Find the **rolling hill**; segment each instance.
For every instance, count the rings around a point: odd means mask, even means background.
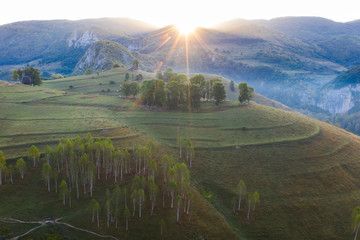
[[[36,220],[48,217],[65,217],[63,221],[81,227],[102,233],[130,239],[140,239],[146,235],[154,239],[160,239],[157,222],[162,218],[167,220],[168,237],[182,239],[349,239],[352,235],[350,214],[360,198],[358,187],[360,183],[358,147],[360,138],[335,126],[309,118],[299,114],[252,103],[247,105],[231,103],[217,107],[212,103],[202,103],[203,111],[190,113],[161,110],[151,111],[137,104],[131,99],[120,99],[116,91],[126,72],[127,68],[117,68],[99,75],[80,76],[50,81],[46,81],[42,87],[33,87],[3,82],[0,87],[0,110],[3,114],[0,120],[0,148],[11,162],[25,155],[29,147],[34,143],[43,153],[45,145],[56,146],[62,137],[72,139],[79,135],[83,137],[90,131],[95,137],[110,137],[116,146],[137,144],[152,140],[161,153],[178,155],[177,137],[191,138],[195,149],[195,157],[190,171],[192,188],[196,194],[191,222],[183,221],[179,224],[175,224],[175,211],[165,211],[157,209],[154,218],[147,216],[142,219],[131,218],[129,233],[123,231],[105,227],[105,211],[101,214],[102,228],[87,223],[91,217],[84,206],[90,198],[80,198],[71,209],[62,207],[61,201],[54,192],[47,193],[39,168],[29,168],[24,182],[16,177],[14,185],[7,183],[0,188],[0,201],[8,207],[0,209],[0,215]],[[249,193],[260,192],[260,201],[248,220],[246,203],[234,216],[231,199],[236,195],[236,185],[240,179],[245,181]],[[48,226],[32,233],[29,238],[54,233],[70,236],[85,237],[80,233],[63,227],[59,228]],[[110,183],[95,183],[95,196],[105,204],[105,188],[114,186]],[[26,231],[23,226],[13,227],[14,234]],[[29,200],[19,208],[20,200],[24,194]],[[29,202],[36,202],[44,202],[37,207]],[[144,79],[154,77],[148,74]],[[116,84],[109,84],[112,79]]]

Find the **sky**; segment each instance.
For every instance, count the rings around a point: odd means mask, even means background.
[[[360,4],[359,0],[343,0],[339,1],[327,0],[250,0],[246,1],[240,0],[170,0],[103,0],[99,1],[79,0],[1,0],[1,5],[0,24],[4,24],[18,21],[29,20],[39,20],[64,19],[75,20],[89,18],[116,17],[125,17],[144,21],[158,27],[162,27],[171,24],[193,27],[210,27],[225,21],[238,18],[249,19],[269,19],[277,17],[290,16],[316,16],[328,18],[335,21],[344,22],[360,19],[360,14],[359,10]]]

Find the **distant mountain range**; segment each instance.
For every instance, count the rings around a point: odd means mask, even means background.
[[[188,48],[189,66],[192,73],[202,72],[222,75],[237,82],[246,81],[259,93],[283,103],[304,113],[323,119],[337,113],[349,112],[350,104],[345,108],[331,106],[330,98],[324,97],[330,88],[326,85],[341,73],[360,65],[360,21],[341,23],[318,17],[286,17],[267,20],[249,20],[237,19],[223,23],[210,29],[200,28],[188,36],[188,46],[184,38],[173,25],[159,29],[143,22],[122,18],[91,19],[76,21],[59,20],[49,21],[30,21],[13,23],[0,26],[0,78],[9,79],[11,70],[29,65],[39,68],[44,77],[57,73],[68,75],[81,74],[88,68],[101,71],[109,69],[115,62],[129,67],[134,59],[140,59],[140,69],[148,71],[170,67],[179,72],[186,72],[186,48]]]

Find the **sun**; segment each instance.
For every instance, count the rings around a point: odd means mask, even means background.
[[[180,34],[187,35],[188,35],[194,32],[196,28],[196,27],[190,23],[180,23],[175,25],[178,30],[179,30]]]

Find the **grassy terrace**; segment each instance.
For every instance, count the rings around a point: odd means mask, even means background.
[[[90,76],[83,80],[83,76],[46,82],[43,87],[34,87],[0,84],[0,148],[10,160],[24,155],[33,143],[42,151],[47,143],[55,147],[61,137],[72,138],[78,135],[83,136],[89,131],[96,137],[110,137],[117,144],[144,142],[151,139],[157,143],[162,152],[177,155],[176,139],[178,135],[191,138],[195,147],[195,158],[191,172],[193,187],[198,191],[191,223],[169,224],[169,232],[180,239],[198,239],[197,231],[209,233],[208,239],[221,239],[223,231],[227,233],[227,239],[235,238],[234,231],[242,239],[349,239],[352,235],[350,215],[353,208],[358,205],[360,180],[360,138],[331,125],[307,118],[299,114],[254,104],[242,106],[230,102],[217,107],[211,103],[204,103],[200,111],[166,111],[158,109],[150,111],[138,105],[132,100],[119,99],[116,92],[122,77],[108,92],[101,91],[107,81],[121,74],[121,70],[114,70],[98,78]],[[47,193],[40,178],[40,169],[29,169],[26,182],[18,182],[13,186],[8,184],[0,187],[0,200],[7,208],[0,208],[0,215],[36,219],[50,216],[66,216],[65,220],[77,226],[98,230],[82,220],[91,218],[83,207],[90,199],[84,199],[74,203],[73,209],[62,208],[61,203],[55,193]],[[250,193],[256,190],[260,193],[261,202],[254,213],[246,220],[246,205],[235,217],[232,213],[231,199],[235,194],[235,186],[240,179],[244,180]],[[154,220],[147,216],[141,222],[133,218],[129,235],[117,230],[105,228],[105,216],[103,215],[103,225],[99,231],[121,237],[138,238],[145,236],[144,225],[151,236],[157,236],[157,223],[161,218],[173,219],[175,212],[169,214],[160,211]],[[103,196],[106,188],[114,186],[109,182],[95,186],[95,196],[105,201]],[[84,239],[83,233],[74,233],[67,229],[57,230],[44,229],[33,232],[35,237],[43,231],[66,232]],[[19,208],[23,196],[27,196],[28,200]],[[72,90],[67,89],[69,85],[75,86]]]

